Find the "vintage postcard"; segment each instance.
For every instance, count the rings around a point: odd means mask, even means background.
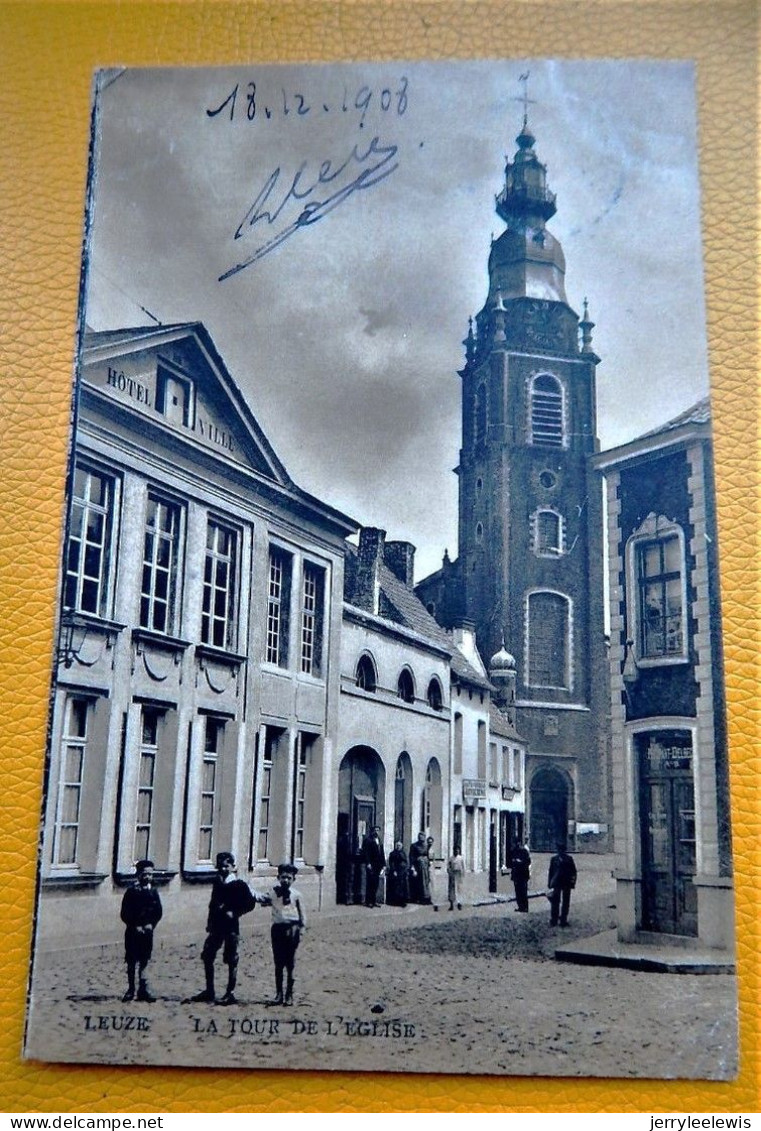
[[[731,836],[693,70],[683,63],[506,61],[110,70],[96,74],[76,383],[25,1056],[46,1061],[474,1074],[732,1079],[738,1070]]]

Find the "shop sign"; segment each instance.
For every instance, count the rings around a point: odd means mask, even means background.
[[[486,798],[486,781],[483,779],[463,779],[462,787],[463,799],[471,799]]]

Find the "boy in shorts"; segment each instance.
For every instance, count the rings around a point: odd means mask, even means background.
[[[163,911],[160,895],[153,885],[154,869],[153,861],[144,858],[135,864],[136,882],[125,891],[121,906],[121,918],[125,925],[125,960],[127,967],[128,988],[122,999],[124,1003],[134,1000],[151,1003],[157,1000],[148,987],[145,971],[152,954],[154,929],[162,917]],[[137,992],[135,986],[136,970],[139,978]]]
[[[217,875],[214,880],[210,898],[206,930],[207,934],[201,956],[204,967],[206,985],[204,990],[189,1000],[196,1002],[215,1003],[214,968],[215,960],[219,950],[223,949],[223,962],[228,968],[227,989],[218,1004],[225,1005],[237,1004],[234,991],[236,985],[239,952],[240,917],[254,909],[257,898],[251,891],[247,883],[237,877],[235,859],[231,852],[219,852],[216,857]]]
[[[275,971],[276,995],[273,1005],[293,1005],[293,998],[295,954],[299,944],[301,932],[306,926],[306,918],[303,910],[301,893],[292,885],[298,870],[293,864],[286,863],[279,865],[277,881],[264,898],[272,908],[271,938]],[[285,993],[283,988],[284,974],[286,975]]]

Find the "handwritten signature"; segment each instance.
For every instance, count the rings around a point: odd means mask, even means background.
[[[266,224],[268,231],[283,215],[283,221],[287,220],[287,206],[292,202],[299,204],[305,202],[298,216],[289,222],[242,260],[219,277],[220,282],[231,277],[259,260],[282,244],[296,232],[318,222],[358,191],[373,187],[391,175],[399,166],[397,145],[382,145],[376,135],[365,148],[356,143],[347,158],[337,166],[332,160],[323,160],[316,177],[306,175],[308,162],[302,162],[292,179],[287,191],[279,201],[278,186],[281,179],[281,167],[277,167],[268,177],[234,233],[235,240],[246,238],[257,225]],[[327,196],[315,195],[325,186],[334,186],[337,181],[341,184]],[[358,166],[361,171],[350,181],[342,183],[344,173],[351,176]]]

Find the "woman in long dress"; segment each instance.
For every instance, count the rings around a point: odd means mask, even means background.
[[[421,832],[418,836],[417,840],[411,847],[409,855],[410,875],[410,889],[412,901],[421,904],[431,904],[429,851],[425,833]]]
[[[407,855],[404,851],[402,841],[397,841],[394,849],[389,855],[387,865],[386,888],[386,903],[393,906],[405,907],[409,901],[410,896],[409,885],[409,867]]]

